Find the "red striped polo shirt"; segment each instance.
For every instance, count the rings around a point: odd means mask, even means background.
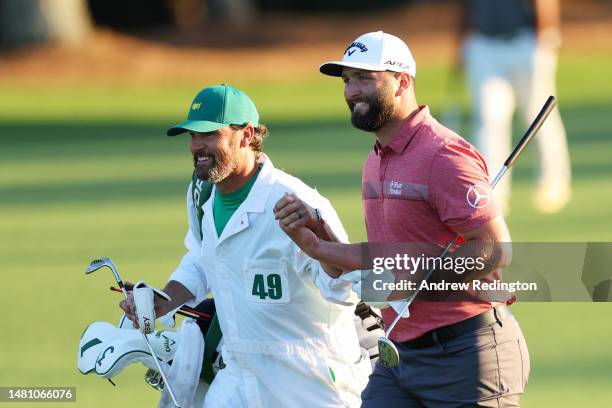
[[[475,148],[460,136],[443,126],[432,117],[427,106],[422,106],[384,148],[377,141],[365,163],[362,179],[362,195],[365,213],[368,241],[380,243],[434,243],[442,249],[456,234],[473,230],[480,227],[501,213],[493,200],[486,206],[470,205],[468,192],[473,185],[490,186],[487,167],[484,159]],[[464,320],[491,308],[491,303],[483,301],[423,302],[415,301],[410,307],[410,317],[399,321],[391,335],[391,339],[399,342],[413,339],[433,329]],[[384,321],[388,326],[397,315],[391,307],[382,311]]]

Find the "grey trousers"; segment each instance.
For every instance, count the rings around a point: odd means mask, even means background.
[[[362,395],[362,408],[417,408],[519,407],[519,398],[527,384],[530,368],[530,362],[526,343],[520,328],[513,316],[508,316],[503,320],[455,338],[444,344],[421,349],[410,348],[396,344],[400,355],[400,362],[397,367],[389,369],[377,364]]]

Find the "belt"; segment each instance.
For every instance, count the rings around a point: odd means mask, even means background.
[[[533,33],[533,29],[523,28],[518,28],[513,30],[502,32],[489,33],[481,32],[477,32],[481,35],[489,39],[497,40],[502,41],[510,41],[526,33]]]
[[[487,311],[462,321],[438,328],[428,332],[414,339],[399,343],[400,345],[411,348],[419,349],[431,347],[436,345],[440,345],[448,342],[455,338],[467,333],[472,332],[491,324],[497,322],[501,325],[501,321],[505,318],[512,315],[509,309],[506,305],[500,305]]]

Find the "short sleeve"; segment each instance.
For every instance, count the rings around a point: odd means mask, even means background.
[[[449,142],[441,147],[432,161],[429,180],[429,202],[437,212],[441,221],[455,232],[462,233],[478,228],[501,214],[492,194],[486,163],[476,149],[467,143]]]

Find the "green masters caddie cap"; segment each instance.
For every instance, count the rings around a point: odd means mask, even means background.
[[[175,136],[189,131],[200,132],[211,132],[230,125],[245,125],[250,122],[253,126],[259,126],[259,115],[253,102],[247,94],[227,84],[224,84],[216,86],[208,87],[200,91],[195,97],[190,106],[187,119],[167,130],[167,136]]]

